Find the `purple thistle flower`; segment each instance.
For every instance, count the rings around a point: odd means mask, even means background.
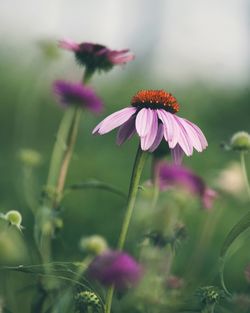
[[[81,108],[86,108],[95,113],[97,113],[101,111],[103,107],[103,104],[100,98],[97,96],[92,88],[85,86],[81,83],[74,83],[61,80],[58,80],[53,83],[53,88],[54,92],[58,99],[59,104],[63,107],[67,107],[71,105],[77,105],[83,107]]]
[[[159,145],[164,138],[168,143],[170,149],[175,163],[180,164],[184,153],[188,156],[192,155],[194,149],[201,153],[207,146],[207,141],[204,135],[198,126],[185,119],[175,115],[179,110],[179,105],[176,100],[171,94],[161,90],[141,90],[132,99],[131,106],[118,111],[105,118],[102,122],[97,125],[92,133],[97,133],[101,135],[108,133],[115,128],[119,127],[117,138],[117,144],[120,145],[130,138],[136,133],[140,136],[141,150],[153,152]]]
[[[78,44],[68,39],[59,41],[59,47],[74,52],[78,63],[86,67],[90,72],[94,72],[96,70],[102,70],[107,71],[111,69],[115,65],[125,64],[126,63],[133,60],[134,56],[128,49],[119,51],[110,49],[105,46],[98,44],[90,43],[86,42]]]
[[[142,275],[142,267],[130,256],[124,252],[116,251],[109,250],[98,256],[92,261],[88,268],[87,273],[89,277],[98,281],[105,286],[109,286],[114,285],[117,290],[123,290],[129,287],[134,286],[138,283]]]
[[[212,189],[208,188],[202,178],[198,176],[189,169],[179,165],[169,164],[165,162],[159,162],[159,163],[155,170],[156,172],[157,181],[161,190],[165,190],[177,185],[184,187],[187,191],[199,197],[201,200],[203,207],[207,209],[211,209],[213,204],[214,199],[217,197],[217,193]]]

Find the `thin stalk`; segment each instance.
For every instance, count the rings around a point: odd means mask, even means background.
[[[245,159],[245,154],[246,153],[242,152],[240,154],[241,165],[243,173],[244,178],[247,191],[249,197],[250,199],[250,188],[248,176],[246,168]]]
[[[43,205],[51,211],[57,209],[62,197],[65,181],[68,170],[69,163],[71,159],[72,154],[78,130],[81,113],[82,109],[78,107],[74,106],[75,107],[69,107],[64,114],[61,123],[59,127],[57,138],[52,155],[46,189],[46,195],[43,201]],[[41,253],[44,262],[49,262],[51,258],[51,238],[53,235],[53,226],[52,223],[49,227],[49,230],[45,231],[42,230],[40,246]]]
[[[74,118],[71,127],[71,131],[69,135],[69,139],[68,146],[65,152],[63,161],[62,162],[56,188],[56,193],[60,198],[64,189],[65,181],[68,170],[69,165],[72,155],[76,140],[79,127],[80,117],[81,119],[82,108],[78,107],[77,109],[76,107]]]
[[[140,146],[139,145],[137,152],[133,168],[128,195],[127,202],[127,206],[124,217],[120,235],[119,237],[117,249],[121,251],[123,250],[127,235],[132,215],[135,204],[136,198],[138,192],[138,188],[142,172],[145,162],[147,154],[147,153],[141,150]],[[105,309],[105,313],[109,313],[111,312],[112,300],[114,292],[114,286],[111,286],[108,290],[106,300]]]

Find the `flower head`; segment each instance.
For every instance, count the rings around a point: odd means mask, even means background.
[[[103,104],[100,98],[97,96],[92,88],[82,85],[82,83],[74,83],[61,80],[56,80],[53,85],[54,94],[58,97],[58,101],[63,107],[67,107],[71,105],[77,105],[86,108],[95,113],[102,111]]]
[[[18,157],[23,164],[29,167],[35,167],[39,166],[42,162],[42,158],[41,154],[37,151],[33,149],[25,148],[22,149],[21,148],[18,154]]]
[[[244,131],[239,131],[232,136],[230,145],[233,150],[243,151],[247,151],[246,152],[250,150],[250,134]]]
[[[100,70],[107,71],[111,69],[115,65],[123,64],[128,62],[134,59],[134,55],[127,49],[118,51],[116,50],[112,50],[103,45],[91,43],[86,42],[78,44],[70,40],[63,40],[59,42],[59,46],[64,49],[71,51],[75,53],[75,57],[79,64],[85,66],[90,72],[94,72],[96,70]]]
[[[12,225],[16,227],[20,230],[22,230],[23,226],[21,225],[22,221],[22,216],[20,212],[16,210],[11,210],[7,212],[7,213],[2,217]]]
[[[185,188],[189,192],[199,197],[200,197],[202,204],[204,208],[209,209],[213,206],[213,202],[217,195],[216,191],[206,186],[206,185],[202,178],[194,173],[189,169],[179,165],[171,165],[164,162],[160,162],[156,168],[157,174],[157,180],[161,189],[161,190],[165,190],[174,186],[178,185]]]
[[[80,243],[80,249],[86,252],[97,255],[102,253],[108,249],[108,245],[107,242],[104,237],[103,237],[99,235],[91,235],[93,236],[85,237],[81,238]]]
[[[130,256],[124,252],[114,251],[109,250],[100,255],[95,258],[89,266],[88,271],[87,270],[89,276],[94,279],[106,286],[114,285],[116,289],[121,290],[128,288],[137,284],[141,277],[142,273],[142,267]]]
[[[140,136],[141,150],[153,152],[159,145],[163,139],[167,142],[176,163],[180,163],[184,153],[188,156],[192,155],[194,149],[201,153],[207,146],[207,140],[199,127],[187,120],[176,115],[179,110],[179,105],[175,97],[168,93],[162,90],[141,90],[132,99],[131,106],[116,112],[107,117],[100,123],[96,127],[92,132],[103,135],[120,126],[117,137],[117,143],[120,145],[130,138],[136,133]]]

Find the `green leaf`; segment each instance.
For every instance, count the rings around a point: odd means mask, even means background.
[[[250,212],[247,212],[239,221],[239,222],[235,224],[226,237],[223,243],[220,253],[220,275],[221,283],[223,288],[227,294],[227,295],[231,296],[231,294],[228,290],[225,284],[224,279],[224,269],[226,258],[226,257],[231,246],[240,235],[250,227]]]

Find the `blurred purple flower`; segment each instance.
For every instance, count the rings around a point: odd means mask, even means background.
[[[192,156],[194,147],[199,152],[203,151],[207,146],[206,138],[198,126],[185,119],[175,115],[179,110],[179,105],[175,97],[163,90],[141,90],[132,99],[131,106],[118,111],[107,117],[94,128],[93,133],[97,133],[101,135],[105,134],[120,126],[117,137],[117,144],[121,144],[132,137],[137,132],[140,138],[141,146],[141,150],[153,152],[159,145],[163,138],[167,141],[175,163],[181,163],[184,152],[188,156]]]
[[[85,86],[81,83],[74,83],[61,80],[58,80],[53,83],[53,88],[54,92],[58,99],[59,104],[63,107],[67,107],[71,105],[78,105],[82,107],[82,108],[86,108],[95,113],[97,113],[101,111],[103,107],[103,104],[100,98],[97,96],[92,88]]]
[[[203,179],[194,173],[189,169],[179,165],[167,164],[169,163],[163,162],[159,162],[155,169],[156,173],[157,180],[159,184],[161,190],[165,190],[177,185],[178,185],[184,188],[189,192],[197,196],[201,199],[202,204],[205,209],[211,209],[214,201],[217,196],[217,192],[211,188],[207,187]]]
[[[117,290],[123,290],[129,287],[134,286],[138,283],[142,275],[142,269],[141,265],[136,262],[133,258],[124,252],[116,251],[109,250],[98,256],[92,261],[88,268],[87,273],[89,277],[98,281],[102,284],[106,286],[114,285]]]
[[[107,71],[111,69],[115,65],[124,64],[134,59],[134,55],[127,49],[123,50],[112,50],[103,45],[91,43],[86,42],[78,44],[68,39],[59,41],[59,47],[74,52],[77,60],[80,64],[87,67],[90,71],[101,70]]]

